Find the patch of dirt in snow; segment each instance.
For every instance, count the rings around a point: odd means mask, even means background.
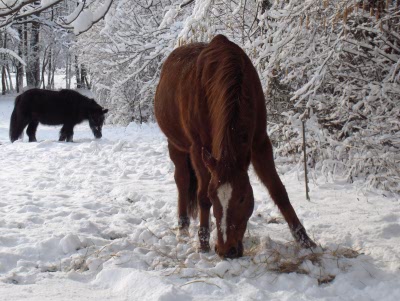
[[[12,145],[8,140],[8,120],[12,107],[11,100],[0,99],[0,295],[7,295],[9,300],[28,298],[32,300],[131,300],[139,297],[143,300],[307,300],[311,299],[348,300],[400,300],[399,224],[400,210],[398,197],[385,198],[377,192],[363,192],[349,184],[315,181],[311,187],[312,202],[304,201],[302,180],[293,172],[282,177],[293,204],[308,231],[321,246],[312,251],[300,249],[292,240],[287,226],[252,171],[250,171],[256,202],[245,239],[245,257],[234,260],[222,260],[213,252],[206,254],[197,253],[197,222],[192,222],[189,238],[177,238],[176,200],[177,195],[173,174],[174,168],[168,157],[167,143],[156,125],[131,125],[126,128],[105,126],[102,140],[94,140],[87,124],[76,126],[75,143],[57,143],[58,128],[38,126],[38,143],[17,142]],[[215,229],[210,243],[214,244]]]

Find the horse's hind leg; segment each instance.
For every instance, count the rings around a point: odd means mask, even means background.
[[[60,134],[59,141],[62,141],[73,142],[73,128],[74,126],[70,124],[64,124],[60,131]]]
[[[272,148],[270,141],[267,135],[265,133],[260,139],[256,139],[253,143],[252,150],[252,163],[257,174],[268,190],[273,200],[277,206],[288,224],[294,238],[304,247],[316,247],[315,243],[310,239],[298,218],[288,198],[287,192],[278,175],[274,164]]]
[[[196,204],[192,204],[197,200],[190,197],[193,197],[190,192],[191,188],[191,170],[189,154],[181,151],[176,148],[171,142],[168,142],[168,146],[170,157],[173,162],[175,166],[175,171],[174,176],[178,191],[178,226],[180,235],[187,235],[190,222],[189,215],[194,215],[195,209]]]
[[[37,141],[36,137],[36,133],[39,122],[35,121],[31,121],[28,125],[26,132],[29,138],[29,142],[35,142]]]

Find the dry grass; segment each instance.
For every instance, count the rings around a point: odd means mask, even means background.
[[[202,282],[213,285],[203,279],[223,278],[227,276],[240,276],[246,273],[246,277],[256,278],[269,273],[283,274],[294,273],[306,275],[315,279],[319,285],[329,284],[334,280],[338,271],[345,271],[352,264],[351,260],[360,255],[358,250],[341,247],[333,249],[319,247],[312,250],[301,249],[295,242],[282,243],[266,238],[261,239],[256,236],[247,236],[245,242],[245,257],[238,260],[228,261],[232,267],[222,274],[214,268],[222,261],[215,253],[195,255],[197,251],[197,241],[195,237],[178,236],[178,244],[189,247],[184,250],[174,245],[164,245],[130,242],[133,247],[154,253],[154,259],[147,263],[149,269],[163,271],[165,276],[175,275],[185,279],[193,279],[183,285],[187,285],[197,282]],[[119,254],[114,251],[111,243],[93,251],[91,247],[86,248],[86,253],[72,259],[67,269],[82,272],[88,271],[88,263],[92,259],[98,259],[102,262],[118,258]],[[128,264],[131,259],[127,258],[127,261],[114,263],[118,266]],[[170,229],[172,235],[177,235],[177,229]],[[153,232],[148,229],[153,236],[159,239]]]
[[[284,219],[281,217],[271,217],[267,219],[267,224],[282,224],[284,223]]]
[[[285,273],[293,273],[304,274],[308,274],[307,270],[304,269],[300,267],[302,263],[301,261],[294,261],[296,262],[288,261],[283,261],[276,263],[276,267],[273,267],[268,270],[282,274]]]
[[[319,285],[331,283],[336,277],[328,272],[329,268],[338,268],[344,272],[350,264],[347,259],[353,259],[359,256],[360,252],[356,250],[348,248],[340,247],[333,249],[319,247],[312,250],[306,250],[299,247],[295,242],[285,243],[281,243],[275,242],[268,238],[267,241],[262,243],[253,238],[250,241],[250,248],[248,248],[245,255],[250,257],[252,262],[256,265],[263,266],[265,270],[280,274],[293,273],[308,275],[316,279]],[[320,272],[316,274],[315,270]]]
[[[332,282],[335,278],[337,276],[329,274],[327,275],[325,275],[317,279],[318,283],[318,285],[328,284]]]

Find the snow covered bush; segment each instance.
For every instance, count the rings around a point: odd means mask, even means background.
[[[398,2],[390,1],[295,1],[276,3],[259,18],[265,34],[258,37],[253,44],[259,55],[256,61],[263,78],[266,82],[267,99],[281,91],[291,103],[291,108],[285,112],[289,124],[279,128],[275,133],[288,139],[279,148],[280,154],[299,153],[301,141],[299,133],[300,119],[308,114],[307,127],[309,150],[309,162],[327,174],[344,173],[350,181],[359,176],[365,177],[369,184],[391,191],[400,192],[400,85],[400,32],[399,22],[400,14]]]

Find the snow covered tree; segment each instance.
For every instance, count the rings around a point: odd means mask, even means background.
[[[6,49],[10,51],[13,50],[14,56],[18,53],[20,58],[23,57],[27,64],[26,72],[27,82],[28,86],[35,87],[41,86],[50,88],[54,86],[53,82],[56,65],[57,57],[64,53],[67,61],[71,55],[68,49],[71,45],[71,36],[67,33],[71,32],[78,34],[85,32],[102,19],[112,5],[113,0],[91,1],[80,1],[44,0],[40,1],[22,0],[3,0],[0,4],[0,28],[15,28],[18,35],[19,45]],[[17,70],[18,90],[21,90],[24,75],[21,63],[14,67]],[[47,86],[45,82],[45,72],[47,72]],[[82,71],[82,78],[86,78],[85,73]],[[61,37],[66,38],[62,41]]]
[[[148,2],[143,0],[137,1],[122,0],[115,3],[102,24],[96,25],[91,31],[79,36],[75,49],[79,55],[80,62],[90,66],[90,73],[93,79],[93,86],[97,99],[113,108],[108,120],[113,123],[127,124],[132,121],[142,122],[153,119],[152,101],[160,70],[163,59],[170,53],[175,45],[177,35],[180,31],[179,23],[168,27],[162,24],[164,15],[171,5],[169,1]]]

